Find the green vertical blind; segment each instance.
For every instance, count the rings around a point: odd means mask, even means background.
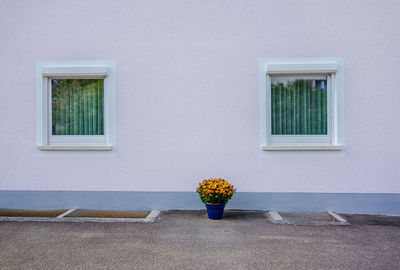
[[[307,76],[271,76],[271,125],[272,135],[327,135],[327,76],[321,76],[311,77]]]
[[[52,111],[52,135],[104,135],[104,79],[51,79]]]

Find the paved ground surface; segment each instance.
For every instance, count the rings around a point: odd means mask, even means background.
[[[362,216],[346,215],[347,220],[357,220],[356,225],[350,226],[301,226],[272,224],[266,216],[266,212],[258,211],[249,211],[227,212],[224,219],[219,221],[208,220],[204,211],[168,211],[161,213],[155,223],[63,223],[27,222],[0,222],[0,269],[223,269],[400,269],[400,218],[391,218],[391,222],[383,222],[385,226],[378,225],[364,225],[363,220],[371,224],[371,216]]]
[[[290,224],[303,225],[328,225],[329,223],[333,225],[334,224],[342,224],[331,215],[326,212],[311,212],[307,213],[297,212],[279,212],[279,213],[286,223]]]

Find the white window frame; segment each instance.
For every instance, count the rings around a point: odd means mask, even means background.
[[[36,82],[37,104],[37,149],[42,150],[71,151],[108,151],[112,150],[114,143],[114,110],[115,88],[115,63],[112,61],[77,61],[69,62],[36,62]],[[78,79],[104,79],[104,135],[53,135],[51,127],[52,123],[51,82],[53,78]]]
[[[266,151],[285,151],[342,150],[344,141],[343,90],[343,74],[344,62],[343,58],[333,57],[327,58],[276,58],[260,59],[259,64],[259,73],[260,87],[259,91],[260,97],[260,140],[261,150]],[[327,87],[328,95],[327,99],[328,135],[272,135],[271,128],[271,76],[327,76]]]

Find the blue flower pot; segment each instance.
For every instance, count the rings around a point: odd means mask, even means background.
[[[225,204],[218,205],[214,205],[206,204],[207,212],[209,220],[210,219],[217,220],[222,219],[224,211]]]

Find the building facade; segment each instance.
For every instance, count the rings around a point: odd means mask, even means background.
[[[7,1],[0,2],[0,54],[1,64],[0,119],[1,125],[0,208],[185,209],[199,209],[203,207],[195,191],[197,183],[205,178],[222,177],[233,183],[238,191],[228,206],[232,208],[317,211],[328,210],[358,213],[400,214],[400,126],[397,121],[400,110],[400,31],[399,22],[400,1],[293,1],[188,1],[182,0],[160,1]],[[68,89],[88,89],[88,94],[70,96]],[[284,90],[293,86],[304,90]],[[306,98],[312,105],[301,105]],[[306,122],[313,123],[309,132]],[[77,84],[76,88],[62,88]]]

